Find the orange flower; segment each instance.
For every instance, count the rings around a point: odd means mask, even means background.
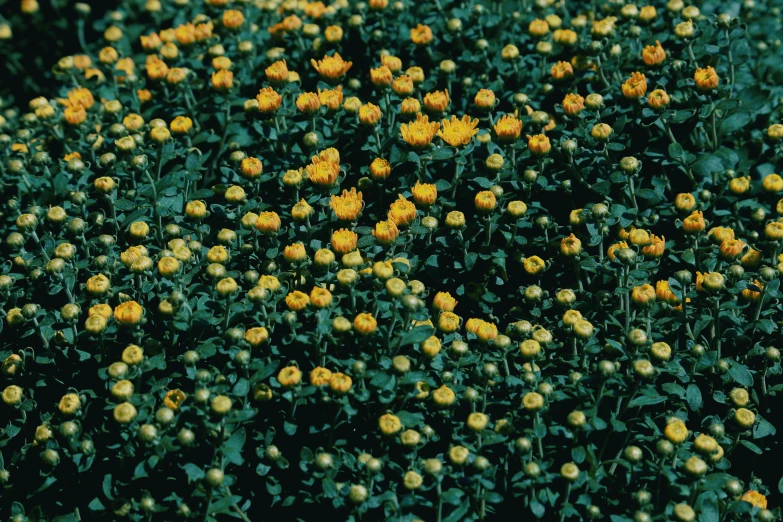
[[[345,254],[356,249],[356,247],[358,240],[358,235],[353,231],[346,229],[340,229],[333,232],[331,242],[332,249],[339,254]]]
[[[569,62],[559,61],[551,67],[551,73],[552,77],[556,80],[562,80],[570,78],[573,76],[574,72],[572,65]]]
[[[534,136],[527,136],[528,140],[528,147],[531,152],[534,156],[543,156],[548,154],[551,150],[551,146],[549,138],[543,134],[541,134]]]
[[[218,70],[212,74],[212,86],[214,90],[221,91],[226,91],[230,89],[233,85],[233,72],[226,70]]]
[[[416,217],[417,213],[415,205],[399,194],[399,198],[391,204],[388,214],[388,219],[399,227],[410,224]]]
[[[342,87],[340,84],[336,89],[328,90],[324,90],[318,89],[318,93],[320,104],[326,106],[329,111],[334,111],[340,108],[343,102],[343,94]]]
[[[416,27],[411,29],[410,34],[411,39],[416,45],[421,46],[429,44],[433,38],[432,30],[426,25],[418,24]]]
[[[186,394],[179,389],[175,389],[169,391],[165,394],[163,402],[165,406],[174,411],[178,411],[180,406],[186,398]]]
[[[570,93],[566,95],[562,103],[564,113],[570,116],[574,116],[580,113],[584,108],[584,98],[577,94]]]
[[[651,66],[658,65],[666,59],[666,55],[665,51],[658,40],[655,45],[647,46],[643,49],[642,54],[642,58],[645,64]]]
[[[742,495],[741,500],[750,504],[755,507],[757,507],[762,510],[767,509],[767,500],[766,496],[754,490],[748,490]]]
[[[672,292],[668,284],[668,281],[662,281],[664,280],[656,282],[656,294],[657,298],[671,305],[675,305],[679,303],[680,299]]]
[[[281,226],[281,219],[277,213],[270,211],[265,211],[260,214],[256,222],[256,228],[261,232],[266,235],[274,234],[278,232]]]
[[[709,66],[705,68],[698,68],[694,74],[694,79],[697,89],[703,92],[709,91],[716,88],[719,82],[719,78],[713,67]]]
[[[455,298],[452,297],[450,293],[446,292],[438,292],[435,296],[433,300],[433,307],[438,310],[448,312],[453,312],[456,307],[458,303]]]
[[[670,98],[664,90],[660,89],[655,89],[657,90],[652,91],[648,97],[648,105],[653,109],[662,109],[666,107],[670,102]]]
[[[493,91],[488,89],[480,89],[474,98],[474,104],[479,108],[483,110],[490,110],[494,108],[496,104],[496,97]]]
[[[418,179],[415,186],[411,189],[413,198],[416,204],[422,207],[429,207],[437,200],[437,188],[435,184],[422,184]]]
[[[390,175],[391,171],[391,166],[388,160],[381,158],[375,158],[372,162],[370,166],[370,172],[372,179],[378,181],[382,181],[386,179]]]
[[[372,83],[377,87],[387,87],[391,84],[393,80],[393,76],[391,70],[387,66],[383,65],[379,67],[374,69],[370,69],[370,78]]]
[[[432,113],[441,113],[445,111],[450,102],[448,90],[441,91],[437,91],[430,92],[425,95],[423,102],[426,110]]]
[[[727,239],[722,241],[720,245],[720,252],[723,257],[729,259],[734,258],[740,255],[743,250],[745,245],[742,240],[734,239]]]
[[[663,255],[665,248],[665,237],[659,237],[654,234],[651,234],[650,239],[650,243],[646,246],[642,248],[642,253],[645,257],[654,258],[659,258]]]
[[[511,142],[517,140],[521,134],[522,126],[523,126],[522,121],[512,115],[504,115],[495,123],[494,128],[495,133],[499,140],[506,142]]]
[[[351,188],[350,192],[347,190],[343,190],[342,195],[338,196],[332,195],[331,197],[330,206],[338,219],[345,221],[353,221],[357,219],[363,207],[362,192],[357,192],[356,188]]]
[[[298,95],[296,102],[297,109],[304,114],[312,114],[316,112],[320,109],[321,104],[319,96],[317,94],[310,92],[306,92]]]
[[[380,107],[371,103],[366,103],[360,107],[359,112],[359,119],[361,123],[365,125],[372,126],[376,125],[380,120],[382,116],[381,112]]]
[[[392,82],[391,86],[393,91],[399,96],[408,96],[413,93],[414,89],[414,85],[413,81],[411,77],[407,75],[402,75],[397,78]]]
[[[742,292],[742,297],[747,300],[752,302],[756,302],[760,299],[761,295],[761,291],[757,291],[750,288],[745,288]],[[763,290],[764,286],[759,280],[754,280],[753,284],[760,289]]]
[[[702,232],[706,228],[706,224],[704,220],[702,211],[693,211],[689,216],[684,219],[682,223],[682,227],[685,232],[689,234],[696,234]]]
[[[377,222],[372,232],[378,242],[385,245],[393,242],[399,235],[399,230],[395,222],[391,220]]]
[[[372,333],[376,330],[377,326],[377,322],[373,315],[369,313],[361,313],[356,316],[353,323],[355,330],[363,335],[368,335]]]
[[[628,248],[628,244],[624,241],[620,241],[620,242],[612,244],[607,251],[607,255],[611,261],[614,261],[616,256],[616,251],[624,248]]]
[[[287,82],[289,73],[286,61],[282,60],[275,62],[265,69],[266,78],[273,84],[281,84]]]
[[[418,113],[415,122],[401,124],[400,129],[403,140],[411,146],[415,148],[422,148],[430,145],[435,135],[440,130],[440,124],[437,122],[429,122],[428,116]]]
[[[643,73],[635,72],[622,84],[622,91],[624,96],[629,99],[637,99],[645,95],[647,90],[647,82]]]
[[[442,119],[442,129],[438,131],[438,135],[446,142],[450,145],[454,147],[467,145],[471,140],[474,135],[478,133],[476,127],[478,124],[478,119],[471,119],[469,115],[465,115],[460,119],[453,115],[450,120]]]
[[[573,233],[566,237],[561,240],[560,250],[562,254],[568,257],[572,257],[580,255],[581,250],[581,242]]]
[[[144,310],[140,304],[135,301],[127,301],[114,308],[114,318],[121,324],[127,326],[133,326],[137,325],[141,322]]]

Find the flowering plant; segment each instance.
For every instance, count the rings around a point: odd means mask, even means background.
[[[561,2],[308,2],[289,0],[130,0],[103,15],[77,3],[79,49],[63,57],[33,56],[31,64],[56,58],[46,84],[13,87],[30,101],[3,99],[0,141],[2,261],[0,265],[0,514],[17,521],[225,519],[490,520],[509,514],[548,520],[605,519],[615,522],[776,520],[779,516],[780,471],[762,464],[780,457],[780,353],[783,198],[779,54],[780,8],[771,3],[685,5],[681,0],[593,5]],[[20,12],[0,21],[0,39],[16,76],[27,52],[16,28],[64,16],[23,0]]]

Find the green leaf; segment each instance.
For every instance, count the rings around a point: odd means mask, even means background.
[[[400,342],[400,346],[417,345],[434,335],[435,329],[429,326],[418,326],[406,332],[406,333]]]
[[[701,392],[698,386],[692,383],[688,385],[686,394],[687,400],[689,407],[693,412],[697,411],[701,408],[703,400]]]
[[[721,172],[724,168],[723,164],[720,158],[714,155],[704,154],[695,162],[690,166],[695,174],[702,177],[709,177],[714,172]]]
[[[753,385],[754,380],[752,375],[746,366],[735,362],[729,370],[729,375],[738,383],[744,386],[749,387]]]
[[[196,465],[192,463],[188,463],[181,467],[185,470],[187,475],[190,482],[197,482],[201,480],[205,477],[205,473],[201,467]]]
[[[774,425],[773,425],[765,419],[757,415],[757,422],[754,426],[753,431],[753,435],[754,439],[759,439],[767,436],[776,434],[776,429]]]
[[[721,121],[718,131],[719,135],[724,136],[745,126],[750,122],[751,116],[750,112],[739,112],[731,115]]]

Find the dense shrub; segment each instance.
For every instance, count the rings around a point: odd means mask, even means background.
[[[780,9],[772,2],[632,5],[619,2],[346,2],[192,0],[123,2],[123,10],[97,14],[82,4],[52,10],[24,0],[21,11],[0,23],[0,38],[10,58],[4,83],[25,82],[24,59],[53,68],[35,97],[0,116],[1,213],[0,322],[0,516],[15,520],[360,520],[606,519],[614,522],[775,520],[779,515],[780,469],[765,464],[783,459],[777,428],[783,411],[780,354],[783,188],[781,176]],[[83,52],[62,57],[43,54],[46,24],[75,35]],[[39,29],[16,33],[17,18]]]

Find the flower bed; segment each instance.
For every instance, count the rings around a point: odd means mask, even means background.
[[[99,15],[77,3],[79,54],[49,58],[54,78],[26,104],[7,108],[0,118],[1,235],[0,516],[16,521],[165,520],[493,520],[506,516],[552,520],[606,519],[613,522],[774,520],[780,516],[781,472],[765,464],[781,458],[780,274],[783,270],[780,74],[780,8],[762,3],[686,5],[680,0],[643,5],[552,2],[322,2],[151,0]],[[16,60],[26,49],[13,46],[14,19],[0,23],[0,37]],[[19,22],[43,15],[34,1],[24,0]]]

